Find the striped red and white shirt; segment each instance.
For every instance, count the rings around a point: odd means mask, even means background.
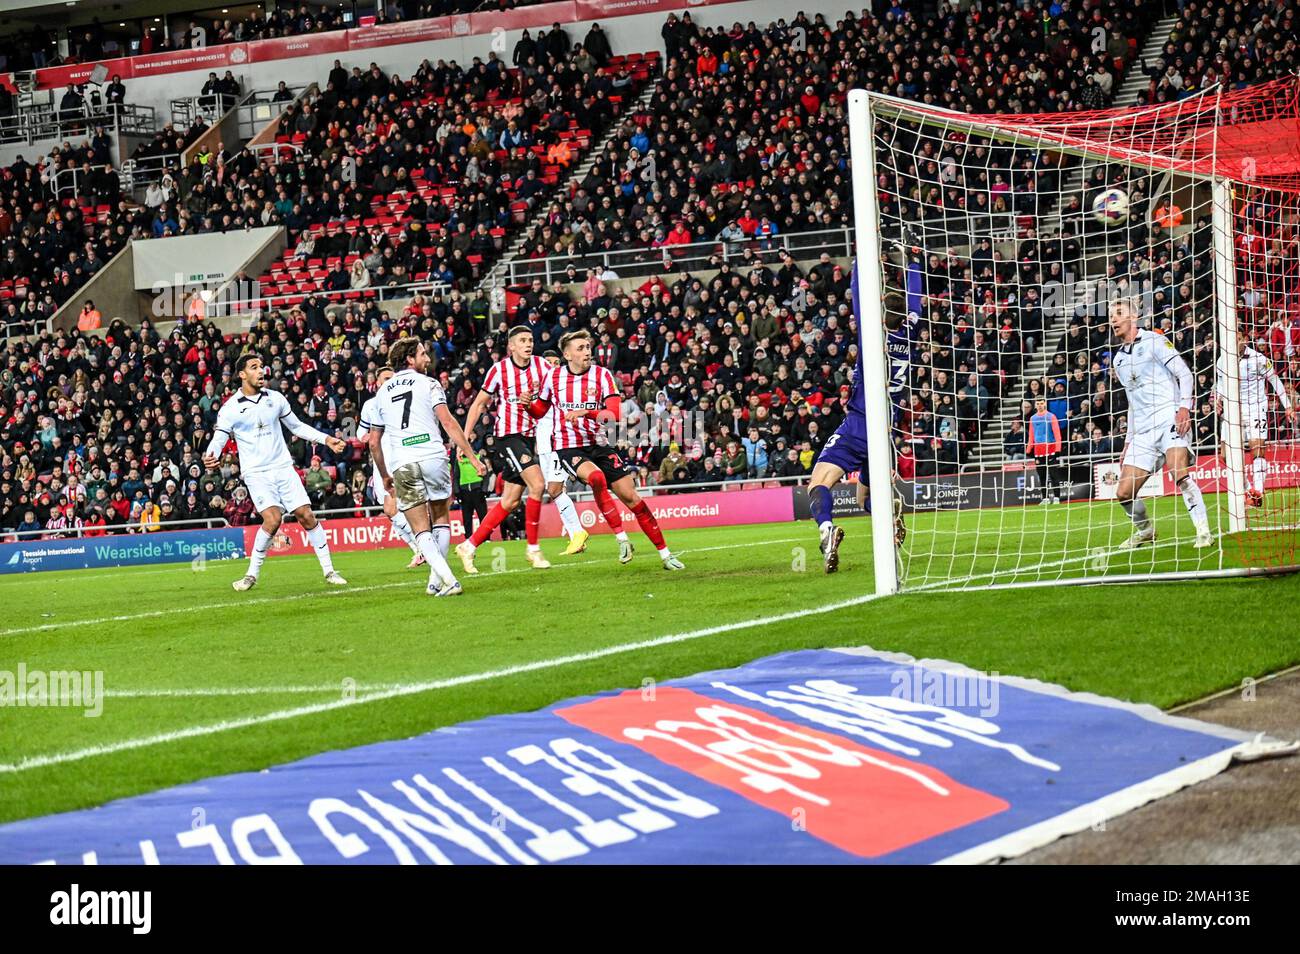
[[[608,369],[594,364],[583,374],[573,374],[565,364],[561,364],[545,379],[538,396],[541,400],[548,401],[559,412],[552,438],[555,450],[601,444],[601,424],[593,419],[585,417],[570,422],[563,417],[569,410],[602,411],[607,398],[620,395],[620,389],[613,375]]]
[[[529,410],[529,402],[525,397],[530,390],[539,391],[545,377],[553,370],[542,357],[533,356],[527,366],[521,368],[508,357],[496,363],[489,369],[483,384],[483,389],[496,398],[495,418],[495,436],[500,437],[511,435],[534,436],[536,423]]]

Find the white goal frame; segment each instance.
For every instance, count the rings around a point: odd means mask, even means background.
[[[1221,351],[1236,355],[1238,335],[1234,251],[1233,180],[1190,169],[1176,158],[1131,149],[1114,156],[1071,142],[1053,141],[1052,133],[989,127],[969,115],[862,89],[852,89],[847,100],[854,224],[854,244],[861,302],[855,302],[865,378],[862,382],[869,449],[868,474],[872,515],[872,539],[875,595],[893,595],[901,590],[899,549],[895,542],[892,515],[894,496],[894,453],[891,432],[892,410],[884,383],[888,378],[883,300],[884,272],[877,191],[878,170],[874,130],[876,114],[896,116],[921,113],[964,131],[993,139],[1042,146],[1045,138],[1056,150],[1096,161],[1121,162],[1151,170],[1171,173],[1209,186],[1212,192],[1213,260],[1216,338]],[[1221,439],[1227,450],[1228,533],[1246,530],[1245,444],[1240,402],[1239,375],[1229,374]],[[1297,570],[1297,566],[1224,568],[1214,569],[1194,569],[1125,576],[1097,574],[987,585],[985,589],[1263,575]],[[1221,87],[1200,94],[1222,98]],[[1142,107],[1131,111],[1135,115],[1161,107]]]

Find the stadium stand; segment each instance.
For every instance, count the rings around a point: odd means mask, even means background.
[[[1150,80],[1140,99],[1144,103],[1168,102],[1220,83],[1228,88],[1239,88],[1292,74],[1300,64],[1300,52],[1297,48],[1297,0],[1278,0],[1228,5],[1191,0],[1179,5],[1179,17],[1160,57],[1144,66]]]
[[[53,532],[99,513],[116,529],[147,527],[156,507],[175,518],[251,519],[251,504],[236,499],[237,465],[228,458],[218,475],[204,475],[196,463],[241,348],[259,347],[302,419],[349,434],[391,341],[415,332],[433,345],[445,389],[462,415],[491,361],[502,355],[506,320],[528,323],[541,351],[571,327],[593,328],[597,360],[615,370],[624,385],[624,417],[658,420],[671,440],[625,448],[648,485],[801,476],[839,422],[856,351],[845,260],[798,260],[763,239],[847,222],[847,157],[842,149],[844,92],[858,84],[965,110],[1064,110],[1103,107],[1159,9],[1149,3],[1128,4],[1107,22],[1098,11],[1062,11],[1055,20],[1007,2],[976,15],[947,8],[926,20],[892,9],[876,19],[800,17],[765,27],[696,30],[687,14],[666,20],[663,74],[648,105],[618,116],[618,108],[658,71],[657,57],[612,57],[591,72],[570,58],[544,69],[527,49],[466,71],[427,63],[409,80],[354,71],[285,116],[279,148],[260,158],[241,153],[215,164],[222,180],[210,189],[211,170],[188,168],[159,207],[181,231],[283,221],[294,235],[287,252],[261,279],[271,306],[246,334],[223,334],[215,324],[183,324],[170,334],[114,322],[105,336],[40,333],[11,339],[0,355],[0,528],[34,523]],[[967,180],[948,184],[953,207],[999,200],[1022,218],[1018,261],[990,263],[988,275],[957,275],[943,255],[909,252],[905,227],[922,227],[941,203],[918,201],[882,211],[900,229],[892,282],[903,288],[908,263],[923,276],[926,303],[910,346],[914,370],[896,404],[902,475],[948,472],[961,465],[1000,400],[1031,393],[1019,370],[1045,333],[1032,302],[1044,278],[1036,264],[1071,254],[1042,243],[1087,243],[1088,233],[1040,239],[1032,231],[1037,195],[1061,193],[1065,170],[973,141],[954,145]],[[557,281],[512,288],[510,316],[492,312],[476,281],[506,248],[510,230],[541,214],[519,252],[555,259]],[[296,448],[305,471],[320,456],[319,500],[355,507],[364,489],[361,449]],[[1066,392],[1066,423],[1100,427],[1123,415],[1107,399],[1095,413],[1096,368],[1073,372],[1076,352],[1063,341],[1054,360]],[[624,280],[594,264],[600,250],[644,248],[658,267],[642,280]],[[705,268],[685,272],[672,257],[673,245],[702,241],[728,247]],[[381,293],[396,273],[443,283],[401,305]],[[566,183],[604,125],[617,130],[588,172]],[[358,158],[355,185],[332,175],[343,155]],[[157,213],[101,223],[127,235]],[[1108,46],[1094,54],[1091,27],[1099,19],[1108,28]],[[663,155],[650,182],[637,174],[651,149]],[[1100,181],[1086,183],[1068,201],[1082,203]],[[1072,340],[1099,333],[1083,323],[1068,330]],[[570,151],[567,164],[545,160],[561,144]],[[889,175],[915,174],[894,156]],[[29,182],[41,172],[26,169],[5,178]]]

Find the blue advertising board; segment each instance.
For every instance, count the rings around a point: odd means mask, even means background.
[[[492,717],[407,739],[330,752],[264,771],[223,776],[85,810],[0,825],[0,863],[108,864],[390,863],[977,863],[1021,853],[1219,773],[1248,741],[1247,734],[1045,684],[974,672],[953,664],[864,650],[787,652],[729,670],[563,702],[539,711]]]
[[[0,573],[12,573],[182,562],[194,560],[201,552],[206,560],[244,557],[244,531],[240,528],[221,528],[210,530],[176,531],[28,541],[0,544]]]

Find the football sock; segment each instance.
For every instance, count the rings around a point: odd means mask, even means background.
[[[824,486],[814,486],[809,491],[809,499],[812,518],[823,530],[832,523],[832,496],[829,488]]]
[[[559,513],[566,534],[572,539],[582,528],[576,507],[567,493],[563,492],[553,498],[553,502]]]
[[[1208,526],[1208,517],[1201,492],[1195,481],[1189,475],[1181,482],[1180,487],[1185,504],[1194,524],[1197,528]]]
[[[491,535],[499,524],[508,516],[508,511],[498,502],[482,520],[469,540],[475,548],[482,545]]]
[[[416,541],[419,548],[430,568],[429,583],[440,582],[446,584],[456,582],[449,566],[439,550],[431,532],[427,530],[416,534]]]
[[[248,568],[247,575],[256,579],[259,575],[262,564],[265,559],[273,538],[263,528],[259,527],[256,533]]]
[[[622,521],[615,504],[608,491],[606,479],[603,473],[599,470],[594,470],[588,480],[596,502],[610,528],[617,533],[621,531]]]
[[[391,522],[394,533],[410,547],[414,553],[418,553],[419,551],[415,543],[414,535],[408,522],[403,513],[399,512],[391,518]]]
[[[1141,498],[1121,502],[1121,506],[1130,517],[1138,530],[1145,531],[1150,525],[1145,503]]]
[[[436,545],[440,553],[445,559],[449,551],[451,533],[449,525],[434,525],[431,530]]]
[[[313,528],[306,533],[308,539],[314,549],[323,572],[327,575],[334,570],[325,531],[322,525],[318,522]]]
[[[662,551],[666,549],[665,541],[657,520],[650,511],[645,501],[641,500],[631,510],[642,530],[657,550]]]
[[[1265,490],[1265,486],[1268,473],[1268,461],[1261,456],[1254,456],[1252,467],[1255,489],[1258,493],[1263,494]]]
[[[538,544],[539,525],[542,505],[542,500],[527,496],[525,506],[525,525],[527,545],[531,548],[535,548]]]

